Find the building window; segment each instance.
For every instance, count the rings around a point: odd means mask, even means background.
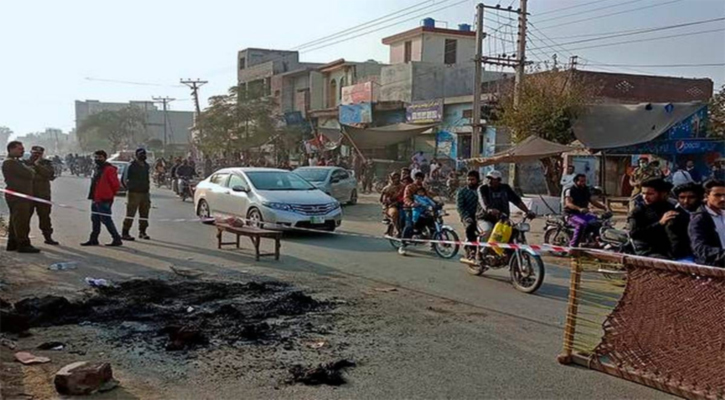
[[[445,39],[445,43],[444,62],[446,64],[455,64],[456,62],[457,40],[451,39]]]
[[[412,41],[406,41],[404,44],[404,63],[409,63],[412,59]]]
[[[239,62],[239,69],[241,70],[245,69],[246,65],[246,58],[244,57],[240,57]]]
[[[331,79],[330,81],[328,93],[328,108],[332,108],[336,107],[337,103],[337,85],[335,80]]]

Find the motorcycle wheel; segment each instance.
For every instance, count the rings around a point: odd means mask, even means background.
[[[565,230],[557,228],[551,228],[546,231],[544,237],[544,243],[551,245],[564,247],[568,247],[571,239],[569,233]],[[568,253],[562,252],[551,252],[551,254],[555,256],[562,257]]]
[[[455,257],[458,253],[460,249],[460,244],[454,244],[434,243],[433,248],[436,254],[440,257],[444,259],[450,259]],[[452,230],[448,229],[444,229],[439,232],[435,233],[433,237],[434,240],[449,241],[459,242],[459,238],[457,234]]]
[[[395,228],[393,224],[392,223],[388,225],[388,226],[385,233],[386,236],[395,237]],[[390,239],[389,240],[389,241],[392,247],[397,250],[401,247],[402,242],[398,240]]]
[[[545,273],[544,265],[542,259],[537,255],[533,255],[524,251],[518,251],[519,257],[515,254],[511,255],[510,268],[510,273],[512,284],[517,290],[530,294],[539,289],[543,282]],[[519,258],[523,265],[519,265]]]

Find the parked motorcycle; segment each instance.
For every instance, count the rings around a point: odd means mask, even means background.
[[[459,237],[453,228],[444,224],[443,217],[448,215],[443,209],[442,205],[428,209],[420,218],[414,229],[412,239],[407,246],[430,245],[436,254],[440,257],[446,259],[454,258],[460,250]],[[401,236],[395,232],[395,226],[392,220],[386,216],[383,222],[386,226],[385,237],[388,238],[393,248],[398,249],[402,245]],[[448,241],[457,243],[433,243],[423,242],[427,240]]]
[[[544,264],[540,256],[532,250],[524,249],[506,249],[486,247],[476,247],[474,258],[466,258],[461,260],[468,268],[469,273],[479,276],[489,269],[509,268],[512,285],[518,290],[527,293],[533,293],[540,288],[544,280],[545,272]],[[526,232],[530,232],[530,226],[526,217],[519,223],[510,221],[507,216],[502,215],[501,223],[510,224],[512,231],[508,244],[527,245]],[[484,237],[478,240],[483,241]]]

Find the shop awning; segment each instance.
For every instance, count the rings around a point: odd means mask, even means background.
[[[588,107],[587,112],[578,118],[573,127],[576,138],[585,146],[592,149],[604,149],[621,147],[648,142],[658,137],[670,128],[695,113],[705,105],[700,102],[690,103],[645,103],[633,105],[621,104],[607,104],[595,105]]]
[[[484,166],[505,163],[515,163],[535,161],[544,158],[552,156],[557,156],[563,153],[577,150],[580,148],[560,144],[549,141],[537,136],[530,136],[510,149],[495,154],[490,157],[474,158],[465,161],[478,166]]]
[[[392,125],[369,128],[358,128],[347,126],[343,126],[343,128],[356,147],[361,150],[384,148],[388,146],[403,142],[433,128],[435,125],[417,125],[402,123]]]

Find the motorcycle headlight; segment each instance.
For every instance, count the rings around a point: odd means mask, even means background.
[[[272,202],[263,202],[262,204],[267,207],[278,210],[286,211],[290,211],[292,209],[291,208],[289,204]]]
[[[526,223],[521,223],[517,225],[516,229],[520,231],[521,232],[526,232],[530,231],[530,224]]]

